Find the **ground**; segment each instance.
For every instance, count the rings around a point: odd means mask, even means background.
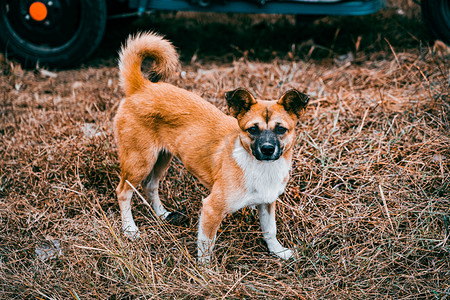
[[[449,299],[450,295],[449,225],[450,221],[449,49],[441,43],[431,44],[415,4],[404,1],[403,6],[390,5],[386,11],[367,17],[336,17],[317,20],[309,26],[299,27],[293,17],[198,14],[164,14],[151,16],[131,25],[111,24],[99,51],[84,65],[74,70],[23,70],[17,62],[1,58],[0,91],[0,298],[17,299],[251,298],[348,299]],[[290,182],[277,207],[278,237],[283,244],[297,251],[295,259],[283,261],[269,254],[263,240],[255,211],[248,207],[228,217],[219,230],[214,262],[209,269],[196,264],[196,232],[201,201],[209,192],[175,160],[160,188],[165,205],[173,211],[185,210],[186,222],[176,226],[159,221],[138,196],[134,197],[133,210],[142,232],[140,240],[130,241],[120,232],[119,211],[114,190],[118,183],[119,169],[112,120],[123,93],[118,83],[117,50],[129,32],[156,29],[173,41],[182,56],[182,68],[169,82],[197,93],[225,111],[224,92],[244,86],[262,99],[276,99],[288,88],[297,88],[311,95],[311,102],[298,125],[298,136]]]

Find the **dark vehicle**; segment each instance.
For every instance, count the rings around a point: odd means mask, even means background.
[[[17,58],[27,66],[35,65],[64,68],[79,64],[91,54],[99,44],[105,31],[105,26],[108,18],[127,16],[153,10],[170,11],[224,12],[305,15],[364,15],[374,13],[382,9],[385,0],[228,0],[93,0],[0,0],[0,46],[6,55]],[[421,0],[421,6],[425,20],[434,35],[445,42],[450,44],[450,0]]]

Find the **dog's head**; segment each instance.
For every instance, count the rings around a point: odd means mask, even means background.
[[[308,102],[308,96],[294,89],[289,90],[278,100],[270,101],[256,100],[250,92],[245,89],[240,88],[225,94],[229,110],[232,116],[236,118],[241,129],[240,138],[243,147],[257,159],[263,161],[277,160],[284,152],[291,148],[294,142],[295,134],[295,127],[298,119]]]

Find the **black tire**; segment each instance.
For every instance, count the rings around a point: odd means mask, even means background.
[[[437,38],[450,45],[450,0],[421,0],[421,8],[423,17],[426,23],[433,34]]]
[[[99,44],[104,34],[107,16],[106,0],[38,0],[48,7],[47,17],[41,21],[37,21],[29,17],[30,4],[38,1],[26,0],[0,0],[0,46],[7,57],[14,57],[23,63],[25,67],[44,66],[56,68],[65,68],[78,65],[93,53]]]

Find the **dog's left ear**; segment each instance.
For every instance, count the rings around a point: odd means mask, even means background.
[[[277,103],[283,106],[286,111],[294,114],[298,117],[300,117],[302,110],[305,108],[309,101],[309,97],[305,94],[302,93],[295,89],[290,89],[292,90],[289,90],[279,99]]]
[[[235,117],[239,115],[248,111],[253,104],[256,104],[256,101],[252,94],[247,90],[242,88],[238,88],[238,89],[225,93],[225,95],[229,110],[231,114]]]

